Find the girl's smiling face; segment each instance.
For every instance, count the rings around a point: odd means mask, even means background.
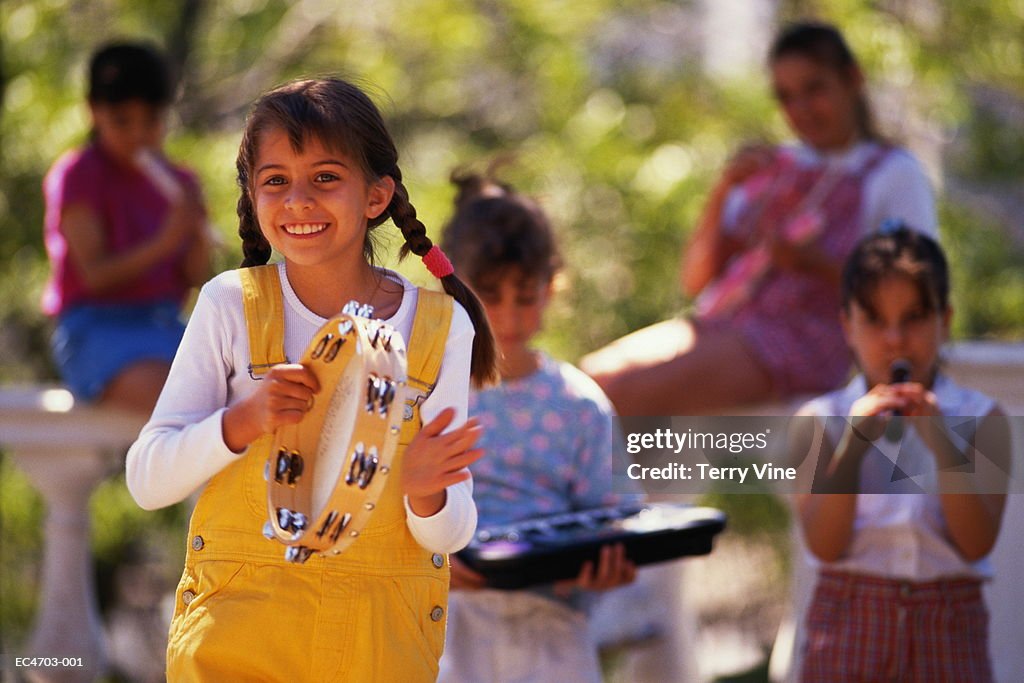
[[[791,129],[805,143],[819,150],[843,149],[854,142],[858,134],[858,101],[863,91],[863,77],[858,69],[852,68],[848,73],[802,56],[790,55],[781,57],[771,65],[772,84],[775,96]]]
[[[270,245],[281,254],[290,266],[327,266],[333,268],[354,268],[365,262],[363,250],[368,221],[386,210],[394,190],[394,181],[390,176],[369,182],[358,163],[345,153],[328,149],[315,137],[306,139],[301,150],[294,149],[287,134],[282,129],[272,128],[260,134],[253,177],[254,205],[259,226]]]
[[[895,360],[904,359],[911,364],[911,381],[930,386],[934,377],[940,347],[948,337],[952,310],[934,310],[927,306],[917,285],[907,276],[895,274],[881,279],[870,298],[870,307],[864,307],[854,298],[842,313],[842,322],[845,336],[867,381],[869,387],[890,382],[890,368]]]

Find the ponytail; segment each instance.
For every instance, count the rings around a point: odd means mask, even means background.
[[[444,291],[462,305],[468,314],[475,329],[472,351],[471,376],[474,387],[483,388],[498,381],[496,344],[487,318],[481,303],[473,291],[459,279],[449,267],[439,275]],[[401,259],[411,252],[423,258],[433,251],[436,255],[437,249],[427,235],[425,227],[417,217],[416,209],[409,200],[408,193],[401,179],[401,173],[396,166],[392,175],[395,180],[395,191],[388,212],[393,222],[401,230],[405,240],[400,252]]]

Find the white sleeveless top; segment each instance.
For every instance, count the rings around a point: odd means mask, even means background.
[[[834,563],[823,563],[807,552],[811,565],[904,580],[927,581],[957,577],[992,578],[991,562],[986,557],[972,563],[963,559],[949,540],[937,490],[936,468],[933,457],[916,432],[907,425],[901,441],[891,442],[882,437],[873,444],[883,456],[865,457],[860,470],[861,489],[873,492],[858,494],[852,542],[846,554]],[[996,405],[994,400],[984,394],[960,386],[940,373],[932,387],[942,414],[947,417],[968,416],[980,418],[989,414]],[[801,412],[821,416],[848,416],[853,402],[865,394],[867,389],[864,377],[859,374],[844,388],[812,400]],[[843,426],[837,422],[826,426],[831,443],[838,444]],[[900,472],[893,476],[898,465]]]

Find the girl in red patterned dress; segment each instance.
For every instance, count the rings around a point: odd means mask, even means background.
[[[640,330],[584,358],[580,366],[597,380],[622,414],[684,415],[711,412],[731,405],[832,388],[845,378],[850,362],[836,317],[840,266],[861,236],[877,228],[885,218],[897,218],[926,233],[935,234],[936,218],[928,182],[913,156],[884,142],[874,130],[866,100],[863,74],[840,33],[832,26],[806,23],[788,27],[777,37],[769,56],[773,91],[799,144],[745,148],[731,161],[713,190],[694,237],[684,253],[681,285],[687,295],[697,297],[693,318],[672,320]]]

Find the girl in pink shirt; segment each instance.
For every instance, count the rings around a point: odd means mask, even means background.
[[[113,44],[99,49],[90,62],[88,103],[92,122],[91,140],[85,147],[67,152],[52,166],[43,183],[46,206],[44,238],[52,269],[42,300],[43,311],[57,318],[51,349],[61,376],[77,397],[148,412],[154,406],[184,329],[177,315],[190,287],[203,283],[209,271],[209,247],[203,206],[196,177],[162,157],[164,119],[174,91],[169,69],[160,53],[143,44]]]

